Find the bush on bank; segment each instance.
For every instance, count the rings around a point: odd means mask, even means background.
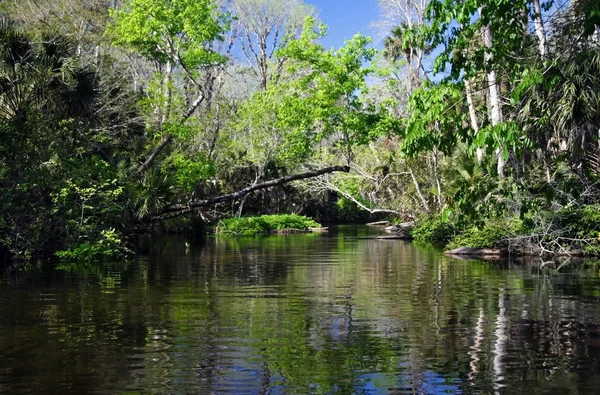
[[[215,233],[220,235],[241,236],[252,236],[268,234],[278,230],[290,229],[307,230],[310,228],[317,228],[322,226],[319,223],[307,217],[294,214],[282,214],[278,215],[268,215],[234,218],[225,219],[218,222]]]
[[[456,233],[454,225],[442,219],[441,215],[427,215],[418,220],[412,232],[413,238],[417,241],[441,245],[445,245],[452,240]]]

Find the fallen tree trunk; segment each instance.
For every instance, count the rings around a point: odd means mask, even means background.
[[[264,189],[285,184],[293,181],[317,177],[326,174],[336,172],[350,172],[350,166],[333,166],[317,170],[286,176],[256,184],[250,186],[232,193],[211,198],[192,200],[185,204],[175,204],[169,206],[159,214],[152,217],[152,220],[158,221],[173,218],[190,213],[196,208],[208,206],[219,203],[233,200],[241,198],[257,190]]]

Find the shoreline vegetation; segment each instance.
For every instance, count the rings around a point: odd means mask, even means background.
[[[490,249],[498,253],[551,255],[600,254],[600,5],[598,1],[515,0],[507,8],[505,0],[430,0],[419,2],[379,0],[380,14],[376,23],[385,36],[383,49],[376,48],[371,39],[359,33],[335,49],[323,45],[327,31],[316,8],[302,0],[180,0],[55,0],[40,7],[36,0],[0,1],[0,257],[26,261],[34,257],[57,257],[62,260],[94,262],[128,255],[128,242],[141,233],[202,232],[216,224],[218,234],[242,235],[317,231],[322,223],[364,223],[390,220],[390,238],[410,238],[443,246],[449,251],[459,248]]]
[[[589,256],[595,257],[600,256],[600,206],[595,205],[577,209],[562,210],[554,213],[546,213],[547,217],[543,223],[552,225],[541,227],[517,217],[509,218],[498,218],[492,221],[486,221],[480,229],[473,226],[461,228],[455,224],[445,221],[441,217],[431,216],[423,218],[415,227],[413,234],[416,240],[436,244],[444,247],[444,253],[450,255],[499,256],[515,255],[520,256],[572,256],[576,257]]]
[[[253,236],[275,234],[291,234],[317,232],[324,232],[329,229],[323,226],[317,222],[307,217],[293,214],[280,214],[276,215],[266,215],[224,219],[218,222],[214,233],[218,236]]]

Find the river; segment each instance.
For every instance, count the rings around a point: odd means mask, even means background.
[[[0,278],[0,392],[9,394],[32,393],[183,393],[218,394],[391,393],[398,394],[479,393],[586,394],[600,392],[600,265],[590,262],[557,264],[467,261],[446,257],[433,248],[403,241],[355,239],[375,231],[363,227],[341,226],[326,234],[306,234],[243,239],[190,239],[172,237],[143,240],[131,261],[69,270],[54,270],[33,267],[26,270],[7,270]]]

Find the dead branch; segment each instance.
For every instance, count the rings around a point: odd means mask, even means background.
[[[320,180],[316,183],[320,185],[321,188],[330,190],[337,193],[342,196],[356,204],[359,208],[372,214],[381,213],[391,214],[398,215],[402,215],[402,213],[396,210],[381,208],[370,208],[361,202],[350,193],[340,188],[328,180]]]

